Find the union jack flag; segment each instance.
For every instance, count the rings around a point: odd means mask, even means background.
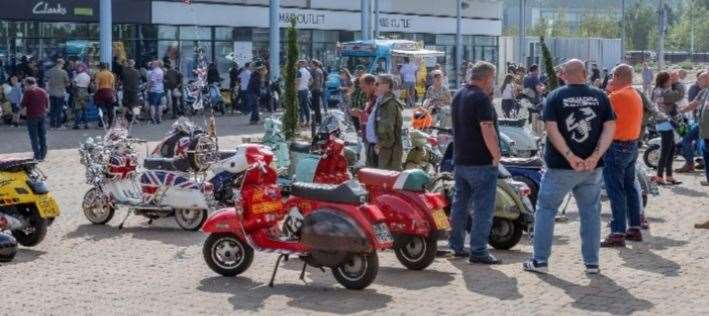
[[[134,156],[113,156],[109,158],[108,173],[111,177],[113,179],[121,180],[129,178],[133,174],[134,174],[137,166]]]
[[[170,172],[155,170],[147,170],[141,176],[140,181],[144,195],[149,196],[155,195],[159,188],[164,187],[175,187],[183,189],[187,189],[200,190],[200,184],[180,175]]]

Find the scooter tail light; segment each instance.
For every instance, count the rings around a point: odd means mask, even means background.
[[[428,205],[433,209],[439,209],[444,208],[447,206],[447,202],[445,197],[442,194],[438,193],[425,193],[425,199]]]

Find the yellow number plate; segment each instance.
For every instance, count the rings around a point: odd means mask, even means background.
[[[54,199],[48,194],[38,196],[37,203],[41,218],[56,218],[59,214],[59,210],[58,205]]]
[[[434,221],[438,230],[448,229],[450,226],[449,227],[449,222],[447,217],[442,209],[437,209],[432,212],[432,215],[434,219]]]

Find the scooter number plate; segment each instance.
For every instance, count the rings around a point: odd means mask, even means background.
[[[448,229],[450,226],[449,227],[449,222],[447,217],[442,209],[437,209],[432,212],[433,219],[438,230]]]
[[[373,227],[374,233],[377,239],[380,243],[386,243],[393,242],[393,237],[390,232],[387,226],[383,223],[378,223],[380,224],[373,225]]]

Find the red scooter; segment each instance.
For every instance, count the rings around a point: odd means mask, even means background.
[[[377,251],[392,248],[393,239],[385,223],[385,217],[376,205],[366,204],[366,191],[357,183],[352,181],[337,185],[293,183],[291,195],[284,203],[277,182],[277,171],[270,166],[274,154],[258,144],[247,148],[248,170],[240,176],[240,191],[235,193],[237,202],[234,208],[224,209],[212,215],[204,224],[202,230],[209,235],[203,247],[204,260],[212,270],[224,276],[234,276],[246,271],[252,262],[254,250],[280,253],[268,286],[272,286],[281,259],[292,255],[300,257],[304,262],[300,278],[304,279],[306,265],[331,268],[335,279],[347,289],[363,289],[373,282],[377,274],[379,265]]]
[[[442,194],[426,192],[425,185],[429,182],[430,178],[423,170],[417,169],[408,170],[401,172],[367,168],[357,171],[357,178],[366,188],[369,194],[368,202],[377,206],[385,216],[385,221],[395,240],[394,247],[395,253],[398,259],[406,268],[414,270],[422,270],[430,265],[436,257],[437,249],[437,240],[446,234],[450,226],[444,209],[447,205],[446,197]],[[331,135],[324,145],[324,149],[322,157],[318,164],[314,177],[314,182],[336,184],[351,180],[352,176],[348,169],[347,161],[344,155],[344,142]]]

